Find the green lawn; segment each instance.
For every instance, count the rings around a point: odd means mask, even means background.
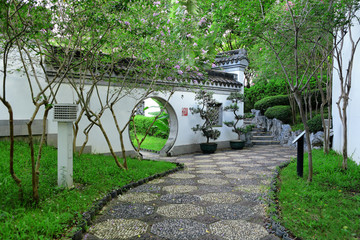
[[[280,191],[278,196],[281,214],[281,223],[294,234],[302,239],[360,239],[360,166],[357,166],[353,161],[349,161],[349,168],[346,172],[340,168],[342,159],[337,153],[331,152],[328,156],[324,156],[322,150],[313,150],[313,165],[314,169],[313,182],[309,184],[306,180],[308,175],[307,169],[308,169],[307,159],[305,159],[304,166],[304,179],[299,179],[296,175],[296,163],[295,161],[281,171],[280,178]]]
[[[150,150],[159,151],[163,148],[167,140],[168,139],[159,138],[152,136],[147,136],[141,146],[142,149],[146,149]],[[136,138],[132,138],[132,141],[135,147],[139,146],[138,145],[135,139]],[[137,135],[140,142],[144,135],[138,134]]]
[[[134,159],[128,159],[129,170],[125,171],[120,169],[116,166],[113,158],[109,156],[86,154],[80,157],[74,157],[74,176],[75,188],[70,190],[64,190],[57,187],[57,150],[51,147],[45,147],[43,153],[40,172],[40,187],[39,189],[41,201],[38,207],[33,206],[31,199],[32,190],[31,185],[31,164],[29,156],[29,149],[27,144],[22,142],[16,142],[15,163],[15,172],[22,181],[25,199],[22,203],[18,200],[18,188],[9,174],[9,158],[8,154],[9,144],[5,141],[0,143],[0,189],[1,193],[0,204],[0,239],[56,239],[64,237],[71,229],[79,218],[80,214],[88,209],[96,199],[99,199],[112,190],[120,187],[129,183],[176,167],[176,165],[168,162],[142,161]]]

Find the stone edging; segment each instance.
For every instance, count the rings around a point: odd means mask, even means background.
[[[285,240],[289,240],[300,239],[298,238],[292,238],[289,236],[294,236],[294,235],[277,221],[273,218],[278,219],[280,218],[278,214],[279,212],[279,207],[277,199],[278,189],[278,179],[280,172],[280,170],[286,167],[290,164],[291,161],[288,161],[278,166],[274,173],[270,184],[270,188],[268,193],[267,200],[269,211],[269,215],[270,215],[266,222],[265,226],[269,233],[274,234],[279,237]]]
[[[177,165],[177,167],[173,169],[168,170],[164,172],[156,174],[146,178],[139,180],[140,181],[130,183],[118,189],[113,190],[107,194],[101,199],[94,202],[91,208],[87,211],[82,214],[82,218],[79,223],[75,226],[78,230],[74,232],[71,236],[71,240],[81,240],[83,237],[83,235],[86,231],[86,226],[90,226],[94,218],[108,202],[115,198],[119,195],[121,195],[125,193],[129,190],[136,187],[158,178],[160,178],[176,172],[180,170],[184,169],[184,164],[179,163],[175,162],[171,162]]]

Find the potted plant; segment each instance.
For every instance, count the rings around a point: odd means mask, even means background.
[[[193,114],[199,114],[202,120],[204,120],[203,124],[198,124],[194,127],[192,129],[194,132],[201,131],[203,135],[207,139],[206,143],[200,143],[200,147],[203,153],[214,153],[217,148],[217,143],[210,143],[210,139],[216,140],[221,134],[219,130],[214,129],[214,127],[217,123],[214,116],[218,112],[218,108],[221,104],[214,99],[212,92],[208,92],[201,90],[195,95],[195,100],[198,106],[194,108],[190,108],[190,112]]]
[[[232,131],[236,133],[238,136],[237,140],[234,140],[230,141],[230,145],[232,149],[242,149],[245,145],[245,141],[241,139],[241,135],[245,134],[251,131],[253,127],[253,125],[251,125],[239,127],[238,126],[239,121],[249,117],[252,117],[254,115],[250,114],[242,115],[238,114],[239,107],[239,103],[243,101],[244,97],[244,95],[240,93],[231,93],[227,99],[227,100],[231,100],[232,103],[228,106],[223,109],[226,111],[231,111],[234,115],[234,121],[225,121],[224,124],[229,127],[232,127],[233,129]]]

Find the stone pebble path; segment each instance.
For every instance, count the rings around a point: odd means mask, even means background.
[[[122,239],[187,240],[193,239],[204,240],[248,240],[256,239],[267,240],[278,239],[276,236],[270,235],[264,227],[264,221],[266,217],[264,199],[269,187],[271,176],[277,166],[295,156],[295,151],[285,147],[270,145],[266,146],[257,146],[236,151],[231,150],[219,151],[212,155],[194,154],[168,158],[154,157],[161,160],[185,163],[185,170],[167,176],[163,178],[154,180],[133,189],[113,200],[105,207],[96,218],[84,238],[89,240],[100,239]]]

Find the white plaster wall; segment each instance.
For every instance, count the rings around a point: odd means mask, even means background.
[[[33,106],[28,82],[22,67],[18,53],[14,51],[10,53],[9,58],[7,71],[6,90],[6,98],[8,102],[12,105],[14,115],[14,119],[29,119],[33,113],[35,107]],[[1,54],[0,61],[1,61],[0,68],[0,93],[2,97],[3,91],[3,79],[4,75],[3,70],[3,60]],[[0,119],[8,119],[8,111],[6,107],[0,102]],[[41,81],[44,81],[44,73],[37,68],[36,71],[38,76]],[[36,119],[42,119],[40,117],[43,113],[43,109],[41,109]],[[39,89],[35,83],[34,86],[34,92],[38,92]]]
[[[350,92],[350,96],[349,105],[347,110],[348,116],[348,153],[350,157],[360,165],[360,142],[359,138],[360,134],[360,93],[360,46],[358,46],[355,56],[352,74],[352,87]],[[337,71],[334,68],[333,96],[332,104],[334,137],[333,144],[333,149],[338,152],[342,152],[343,140],[342,133],[343,135],[343,130],[340,118],[338,109],[336,103],[340,94],[340,83]],[[349,37],[345,38],[345,43],[343,51],[343,62],[346,67],[350,54],[350,43],[348,38]],[[354,21],[354,25],[352,28],[353,39],[358,39],[360,36],[360,28],[359,23]],[[344,74],[347,70],[347,66],[344,70]],[[360,16],[360,11],[358,11],[357,15]]]
[[[170,98],[169,103],[174,109],[176,113],[178,121],[178,134],[174,146],[181,146],[201,143],[207,141],[200,132],[195,133],[190,129],[202,121],[198,115],[191,115],[189,108],[196,107],[195,99],[195,92],[191,91],[178,91]],[[12,71],[9,72],[6,88],[7,98],[12,105],[15,119],[29,119],[34,111],[34,106],[32,104],[26,77],[22,71],[15,71],[19,66],[19,62],[14,61],[12,64]],[[128,121],[133,106],[142,99],[143,90],[139,89],[132,94],[118,102],[115,106],[118,122],[121,127]],[[114,122],[109,111],[106,111],[102,117],[102,122],[110,140],[113,148],[116,152],[121,151],[119,136],[116,131]],[[108,146],[102,133],[98,127],[94,126],[90,132],[88,145],[91,145],[93,153],[105,153],[109,152]],[[75,103],[77,99],[75,92],[68,84],[61,84],[57,98],[58,103]],[[226,141],[236,139],[237,135],[233,131],[223,123],[222,127],[216,127],[221,132],[221,136],[215,141]],[[80,128],[77,140],[77,146],[81,146],[85,138],[82,130],[90,123],[84,115],[79,124]],[[218,91],[213,94],[215,99],[223,103],[223,108],[232,102],[225,100],[230,92],[226,91]],[[57,133],[57,123],[53,121],[53,110],[51,110],[48,119],[48,134]],[[133,150],[128,134],[127,129],[123,135],[126,151]],[[90,103],[91,109],[97,112],[100,108],[99,102],[95,94]],[[0,103],[0,120],[7,120],[8,116],[7,109]],[[233,120],[232,113],[223,111],[223,122]],[[105,98],[106,86],[99,86],[99,92],[103,99]],[[45,81],[44,74],[38,69],[42,84],[46,86]],[[168,93],[160,93],[155,97],[160,97],[164,99],[168,99]],[[188,116],[182,116],[182,108],[188,108]],[[37,120],[42,118],[43,108],[37,115]],[[243,75],[241,71],[239,75],[239,80],[243,82]],[[11,59],[16,60],[16,52]],[[2,91],[2,84],[0,84],[0,91]],[[240,111],[243,112],[242,105]],[[0,77],[3,77],[2,72]]]
[[[177,139],[174,146],[178,146],[191,144],[198,143],[206,142],[206,138],[202,136],[201,132],[194,132],[191,128],[197,124],[203,122],[199,115],[200,114],[193,115],[191,114],[189,108],[198,106],[195,102],[195,92],[176,92],[172,97],[169,102],[175,110],[178,118],[179,127]],[[222,127],[218,127],[214,128],[221,132],[220,137],[215,141],[226,141],[236,139],[237,135],[230,130],[232,129],[223,124]],[[214,93],[214,98],[219,101],[223,103],[223,107],[230,105],[231,102],[226,99],[229,93],[219,93]],[[232,113],[223,111],[223,121],[230,121],[234,119]],[[182,108],[188,108],[188,116],[182,116]]]

